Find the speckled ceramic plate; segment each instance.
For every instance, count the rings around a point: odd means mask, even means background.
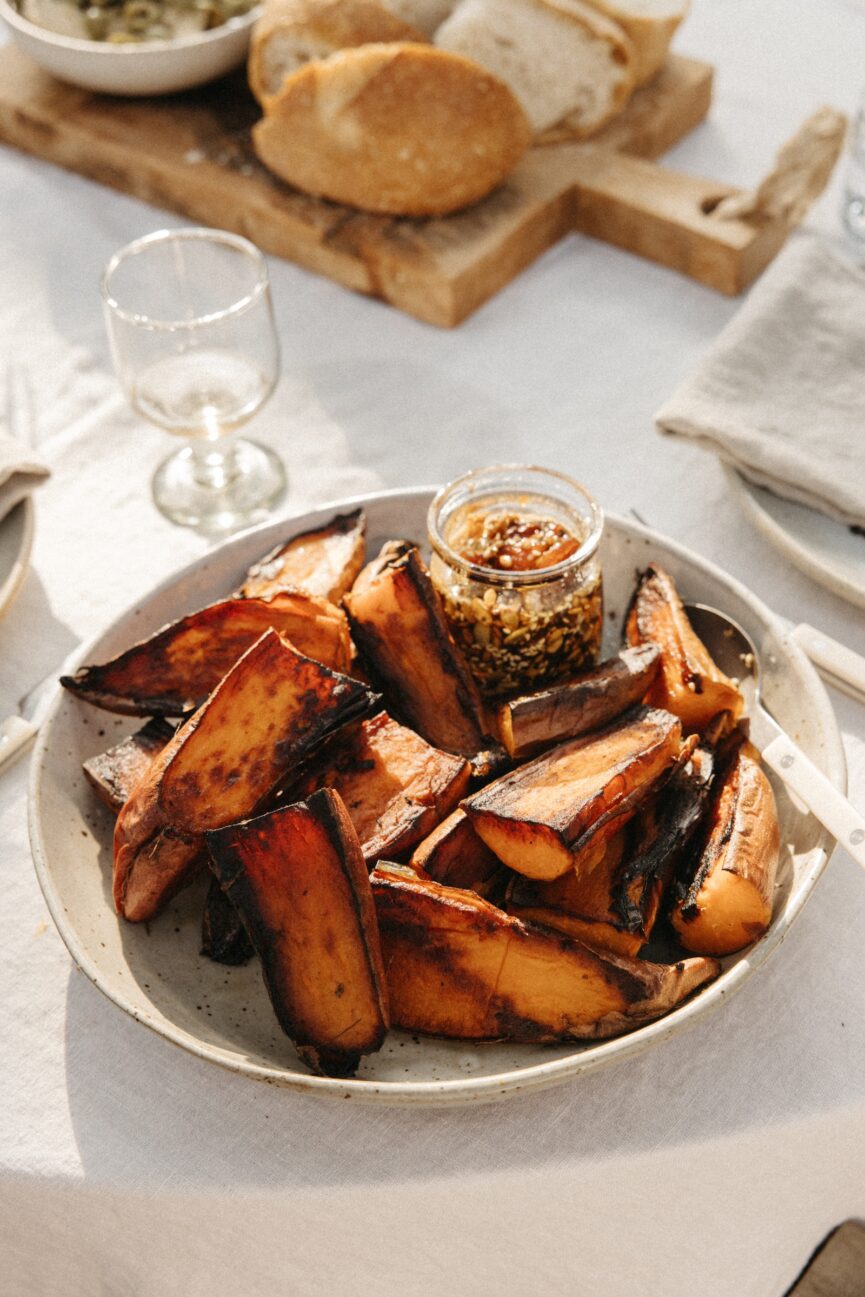
[[[242,968],[225,968],[199,956],[201,891],[189,889],[152,925],[118,922],[111,903],[111,816],[97,803],[81,772],[81,762],[125,736],[135,722],[96,710],[58,690],[32,757],[30,801],[31,842],[38,876],[53,918],[76,963],[111,1000],[137,1020],[198,1056],[248,1076],[318,1094],[380,1102],[423,1104],[464,1103],[554,1084],[661,1042],[723,1001],[777,948],[817,881],[827,859],[827,835],[812,819],[799,813],[782,793],[779,797],[784,848],[773,927],[758,945],[729,961],[721,977],[669,1015],[618,1039],[584,1046],[475,1045],[390,1033],[381,1052],[364,1060],[355,1080],[330,1079],[311,1075],[299,1061],[289,1040],[278,1029],[255,961]],[[609,517],[602,547],[610,647],[616,643],[636,570],[655,558],[671,572],[685,598],[713,604],[734,615],[763,650],[766,701],[808,754],[841,789],[846,781],[842,746],[830,704],[814,670],[764,606],[720,570],[642,527]],[[161,585],[80,653],[79,662],[103,661],[160,626],[235,589],[248,566],[278,542],[359,504],[367,510],[371,553],[389,536],[423,539],[430,490],[420,489],[339,502],[290,521],[271,524],[236,538]]]
[[[27,569],[33,541],[35,518],[35,509],[31,497],[26,497],[0,521],[0,616],[4,615],[14,600],[23,582]]]
[[[815,581],[840,597],[860,607],[865,607],[865,536],[853,532],[850,527],[806,506],[782,498],[742,477],[735,469],[727,468],[727,478],[747,516],[775,547],[789,558],[791,562]]]

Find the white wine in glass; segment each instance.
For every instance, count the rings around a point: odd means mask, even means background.
[[[280,459],[268,448],[231,435],[257,412],[272,393],[279,373],[279,356],[265,263],[259,251],[245,239],[222,232],[198,228],[159,232],[130,244],[113,257],[103,277],[102,292],[114,365],[129,400],[145,418],[188,442],[160,466],[153,479],[153,497],[160,510],[173,521],[214,533],[227,532],[263,519],[285,495],[286,475]]]

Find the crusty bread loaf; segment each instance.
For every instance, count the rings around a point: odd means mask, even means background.
[[[523,106],[535,131],[541,131],[567,116],[578,123],[579,135],[590,136],[624,106],[634,86],[636,58],[632,43],[619,26],[580,0],[462,0],[448,20],[438,29],[433,42],[441,48],[472,58],[507,83]]]
[[[395,15],[418,29],[430,38],[453,10],[458,0],[381,0],[381,3]]]
[[[280,91],[267,102],[264,118],[253,129],[253,145],[264,164],[285,181],[309,193],[371,211],[404,215],[435,215],[453,211],[483,198],[509,173],[531,141],[531,128],[508,86],[466,58],[422,44],[372,44],[344,51],[300,69],[285,80]]]
[[[424,35],[374,0],[271,0],[253,31],[248,66],[249,83],[256,97],[262,104],[281,88],[284,78],[312,60],[325,58],[339,50],[371,43],[402,41],[424,42]]]
[[[690,8],[690,0],[586,0],[594,7],[621,26],[634,44],[636,52],[636,81],[638,85],[645,83],[659,70],[666,58],[673,35]]]

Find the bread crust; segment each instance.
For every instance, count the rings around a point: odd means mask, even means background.
[[[263,106],[280,88],[284,75],[289,75],[311,59],[323,58],[342,49],[373,43],[400,42],[426,42],[423,33],[393,14],[376,0],[270,0],[261,19],[253,28],[248,65],[249,84],[255,96]],[[278,68],[289,50],[294,63],[281,74]]]
[[[253,145],[264,164],[282,179],[306,192],[373,212],[415,216],[441,215],[474,203],[494,189],[514,167],[531,141],[531,127],[511,91],[497,78],[468,59],[420,43],[371,44],[343,51],[289,75],[278,94],[268,101],[264,118],[253,129]]]

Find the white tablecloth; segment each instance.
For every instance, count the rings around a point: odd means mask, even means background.
[[[31,868],[25,822],[25,763],[0,778],[0,1294],[6,1297],[207,1297],[216,1289],[245,1297],[354,1291],[408,1297],[455,1291],[482,1297],[528,1291],[582,1297],[780,1297],[825,1234],[846,1216],[865,1215],[865,877],[839,852],[783,948],[726,1008],[646,1054],[547,1092],[462,1110],[378,1109],[306,1098],[227,1074],[179,1051],[126,1018],[74,969],[48,917]],[[586,480],[610,510],[638,516],[724,566],[786,617],[809,620],[865,652],[862,615],[802,577],[748,525],[712,458],[656,436],[650,418],[735,310],[737,304],[676,275],[586,239],[561,243],[456,332],[440,332],[286,264],[271,263],[285,379],[256,429],[284,454],[292,474],[291,510],[369,487],[434,482],[490,460],[544,461]],[[127,411],[111,376],[97,295],[98,275],[113,249],[175,219],[7,149],[0,149],[0,354],[25,360],[36,383],[39,446],[55,473],[40,497],[34,563],[18,602],[0,626],[0,714],[140,592],[206,547],[202,539],[164,524],[147,501],[147,478],[166,446]],[[712,117],[668,157],[674,166],[738,183],[755,181],[799,120],[824,101],[851,110],[865,81],[865,11],[849,0],[697,0],[678,47],[719,65]],[[865,811],[865,712],[836,695],[856,803]],[[838,181],[812,220],[837,231]]]

